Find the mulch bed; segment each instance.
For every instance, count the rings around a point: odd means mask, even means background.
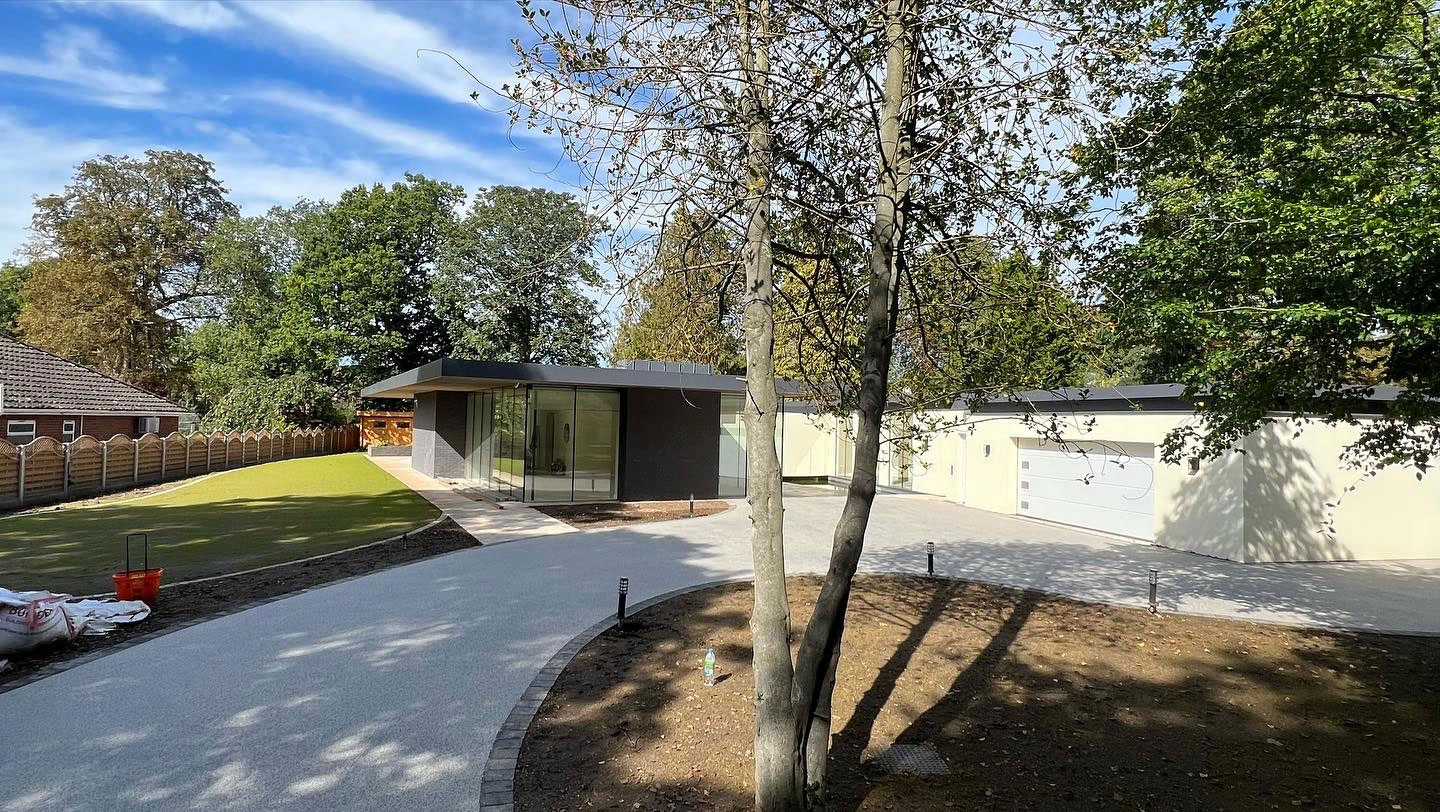
[[[1440,681],[1440,639],[1326,632],[1135,611],[960,581],[862,575],[855,583],[834,703],[831,810],[994,809],[1440,809]],[[519,810],[643,809],[736,810],[751,808],[753,718],[749,636],[750,586],[716,587],[680,597],[635,615],[624,634],[611,630],[593,641],[565,669],[531,725],[518,761],[515,792]],[[880,769],[871,759],[895,743],[930,746],[944,759],[949,775],[902,776]],[[796,578],[791,583],[792,619],[804,622],[818,590],[818,578]],[[717,648],[722,680],[707,689],[699,670],[707,643]]]
[[[5,685],[27,677],[44,668],[126,643],[131,639],[161,632],[199,619],[231,613],[256,603],[359,575],[366,574],[480,544],[451,519],[445,518],[440,523],[405,538],[341,552],[313,560],[281,565],[255,572],[162,588],[159,603],[150,616],[138,623],[122,625],[104,636],[80,636],[70,643],[11,657],[8,669],[0,671],[0,692]]]
[[[730,504],[722,500],[701,500],[694,502],[694,511],[692,515],[689,500],[673,501],[635,502],[546,506],[536,505],[534,509],[579,528],[599,528],[704,516],[719,513],[729,508]]]

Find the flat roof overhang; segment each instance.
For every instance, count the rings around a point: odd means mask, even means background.
[[[637,388],[743,393],[746,387],[745,378],[740,376],[541,364],[444,358],[398,374],[361,389],[361,396],[369,398],[412,398],[419,393],[433,391],[472,391],[528,384],[622,389]],[[777,380],[777,390],[783,397],[801,392],[797,383]]]

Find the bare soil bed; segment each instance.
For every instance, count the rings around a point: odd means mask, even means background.
[[[993,809],[1343,809],[1440,810],[1440,680],[1440,639],[1310,631],[1267,625],[1145,613],[960,581],[863,575],[855,583],[833,711],[832,808],[844,810]],[[519,810],[666,809],[740,810],[750,808],[753,716],[748,623],[751,597],[749,584],[713,588],[674,599],[634,616],[624,633],[609,631],[584,648],[563,673],[528,731],[518,763],[515,792]],[[895,743],[932,746],[948,765],[948,776],[900,776],[881,770],[870,760]],[[818,591],[818,578],[792,579],[792,617],[803,623]],[[717,648],[722,680],[707,689],[699,670],[707,643]]]
[[[313,560],[286,564],[248,573],[162,588],[158,604],[144,621],[120,626],[104,636],[81,636],[67,644],[43,649],[10,659],[9,667],[0,672],[0,693],[48,668],[142,638],[153,637],[202,619],[224,615],[260,602],[318,586],[480,544],[448,517],[432,527],[407,537],[341,552]]]
[[[696,500],[692,515],[689,500],[674,501],[632,502],[572,505],[535,506],[537,510],[578,528],[599,528],[704,516],[719,513],[729,508],[729,504],[722,500]]]

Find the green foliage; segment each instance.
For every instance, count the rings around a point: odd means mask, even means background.
[[[636,281],[632,295],[626,302],[611,355],[614,360],[630,359],[709,363],[719,373],[740,373],[745,367],[739,334],[744,275],[737,265],[736,250],[716,224],[698,220],[682,212],[667,225],[660,236],[652,267]]]
[[[24,306],[23,287],[31,275],[28,266],[6,261],[0,268],[0,333],[14,337],[18,330],[17,320]]]
[[[82,163],[64,192],[36,200],[31,251],[35,258],[23,287],[24,307],[17,320],[21,333],[32,343],[107,372],[143,388],[164,393],[179,387],[179,373],[169,349],[180,329],[177,321],[197,294],[197,281],[206,264],[205,244],[209,234],[237,209],[225,199],[226,190],[213,175],[213,165],[198,155],[182,151],[151,151],[142,160],[108,155]]]
[[[304,428],[316,425],[339,425],[354,422],[355,409],[337,401],[334,390],[299,373],[276,377],[258,377],[236,380],[205,415],[201,425],[206,430],[243,430]]]
[[[290,272],[280,277],[277,287],[282,310],[275,337],[277,353],[326,377],[347,391],[450,353],[451,345],[436,307],[432,283],[445,239],[455,231],[455,210],[465,195],[459,186],[409,174],[404,182],[348,189],[334,206],[319,212],[300,234],[299,254]]]
[[[1102,188],[1136,188],[1128,232],[1120,235],[1101,272],[1131,346],[1151,344],[1149,367],[1153,376],[1181,381],[1202,398],[1207,426],[1170,437],[1164,452],[1168,459],[1220,453],[1282,409],[1335,422],[1377,409],[1366,400],[1377,381],[1409,387],[1399,401],[1382,408],[1387,419],[1367,424],[1353,459],[1368,464],[1410,463],[1423,470],[1440,445],[1433,418],[1440,416],[1440,307],[1436,299],[1440,286],[1440,57],[1431,4],[1401,0],[1274,0],[1241,4],[1230,36],[1200,59],[1173,104],[1142,108],[1116,136],[1115,143],[1138,147],[1095,151],[1087,159]]]
[[[538,188],[495,186],[479,192],[468,214],[460,221],[446,247],[436,290],[448,329],[448,337],[459,355],[497,360],[585,365],[597,362],[595,348],[602,331],[597,305],[582,291],[582,286],[600,287],[604,282],[590,261],[600,224],[573,196]]]

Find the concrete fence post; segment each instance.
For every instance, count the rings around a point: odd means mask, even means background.
[[[70,490],[70,480],[72,455],[71,450],[71,443],[62,443],[63,464],[62,483],[62,493],[68,497]]]
[[[21,446],[18,450],[19,457],[18,474],[18,502],[23,505],[25,497],[25,481],[27,456],[25,447]]]
[[[162,439],[162,465],[160,475],[161,480],[166,478],[168,470],[168,442]]]
[[[108,476],[109,440],[101,442],[102,456],[101,483],[100,487],[102,491],[106,489]]]
[[[206,465],[205,469],[207,473],[211,471],[212,467],[212,450],[211,435],[205,433],[206,453]]]
[[[140,440],[138,438],[132,445],[132,461],[133,465],[132,480],[133,483],[138,483],[140,447],[139,444]],[[143,439],[143,432],[141,439]]]

